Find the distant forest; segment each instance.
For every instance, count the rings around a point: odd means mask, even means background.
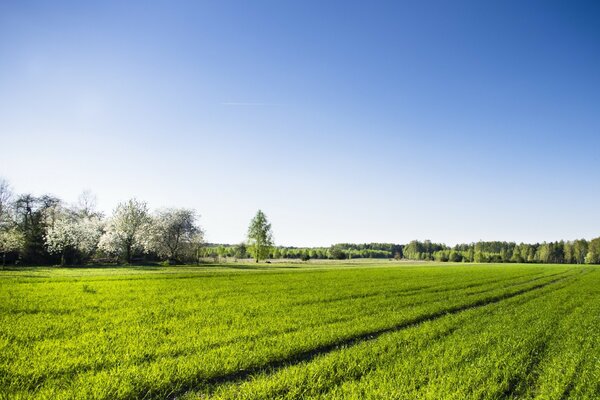
[[[404,245],[400,244],[384,243],[353,244],[347,243],[336,244],[329,247],[303,248],[289,247],[272,247],[270,255],[271,259],[300,259],[306,261],[312,259],[334,259],[341,260],[363,258],[420,260],[445,262],[506,263],[537,263],[600,264],[600,237],[589,241],[584,239],[572,241],[562,241],[530,244],[498,241],[480,242],[450,246],[429,241],[413,241]],[[242,259],[248,257],[244,243],[237,245],[208,245],[203,248],[203,257],[211,257],[216,260],[224,258],[237,258]]]
[[[14,194],[5,180],[0,179],[0,253],[2,265],[79,265],[91,263],[194,263],[208,261],[219,262],[252,258],[258,259],[343,260],[360,258],[422,260],[446,262],[505,263],[541,263],[600,264],[600,239],[565,241],[531,244],[508,242],[480,242],[453,246],[427,241],[413,241],[407,244],[378,243],[358,244],[343,243],[325,247],[304,248],[271,246],[270,227],[265,215],[259,212],[267,240],[258,248],[249,229],[248,242],[232,245],[205,244],[203,230],[198,223],[196,210],[183,208],[166,208],[151,212],[145,202],[132,199],[117,206],[108,218],[96,210],[95,196],[85,192],[76,204],[69,204],[51,195]]]

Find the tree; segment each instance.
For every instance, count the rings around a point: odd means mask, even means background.
[[[543,263],[547,263],[550,262],[551,256],[551,252],[550,245],[544,242],[539,247],[537,253],[537,260]]]
[[[419,241],[413,240],[403,248],[403,256],[407,259],[413,260],[417,260],[420,259],[420,252],[422,252],[422,245]]]
[[[300,259],[303,261],[309,261],[311,257],[310,256],[309,250],[305,249],[301,252],[300,257]]]
[[[79,217],[74,213],[64,215],[55,221],[54,225],[48,228],[45,238],[48,251],[53,254],[61,254],[61,265],[65,265],[67,256],[70,253],[73,257],[82,262],[86,260],[96,251],[102,232],[102,224],[100,219],[92,216],[88,217]]]
[[[574,262],[578,264],[582,264],[585,262],[585,258],[588,252],[588,243],[585,239],[581,239],[579,240],[575,240],[573,244],[573,256]]]
[[[585,258],[585,262],[589,264],[600,264],[600,237],[590,240],[588,246],[588,252]]]
[[[149,239],[150,219],[146,203],[135,199],[132,199],[124,203],[120,203],[113,212],[113,216],[108,222],[105,231],[100,240],[99,248],[109,254],[115,255],[129,263],[132,257],[135,252],[144,250]]]
[[[25,263],[36,264],[53,263],[55,259],[48,253],[45,241],[45,236],[48,228],[52,227],[62,211],[61,201],[57,198],[47,195],[36,197],[29,194],[25,194],[18,197],[14,204],[15,225],[23,237],[23,245],[21,249],[22,257]]]
[[[249,251],[257,263],[259,260],[267,258],[273,245],[273,240],[272,236],[271,225],[267,220],[266,215],[259,209],[257,213],[251,221],[247,232]]]
[[[90,190],[86,190],[81,193],[75,206],[75,212],[81,217],[85,217],[90,218],[94,217],[101,218],[102,214],[97,211],[97,198]]]
[[[451,250],[449,254],[449,261],[454,262],[460,262],[464,259],[463,258],[460,253],[454,250]]]
[[[73,219],[66,218],[59,219],[53,226],[49,228],[45,236],[46,245],[49,252],[53,254],[61,254],[61,265],[64,265],[66,261],[66,255],[67,251],[76,249],[78,237],[76,223]]]
[[[226,262],[227,253],[227,249],[225,246],[221,245],[218,245],[216,251],[218,256],[220,260],[222,260]]]
[[[570,264],[575,262],[574,251],[574,246],[573,242],[566,241],[568,242],[564,242],[563,246],[564,260],[565,263]]]
[[[341,245],[332,245],[329,250],[329,254],[330,258],[340,260],[342,260],[347,258],[347,253],[342,249]]]
[[[488,261],[486,256],[485,253],[480,250],[475,250],[474,257],[474,259],[473,259],[475,263],[483,263]]]
[[[0,229],[1,229],[10,223],[10,215],[9,211],[13,194],[9,184],[4,178],[0,178]]]
[[[523,245],[521,243],[520,245],[516,245],[513,251],[512,255],[510,259],[510,262],[513,262],[520,263],[524,261],[521,254],[522,248]]]
[[[4,229],[0,230],[0,251],[2,254],[2,267],[4,267],[6,263],[6,254],[12,252],[18,252],[21,248],[23,246],[24,240],[23,234],[14,227],[10,229]]]
[[[5,179],[0,178],[0,253],[2,253],[2,266],[4,267],[6,263],[6,254],[8,253],[20,251],[24,243],[24,239],[22,233],[17,228],[11,218],[11,212],[13,204],[12,201],[13,194],[9,184]]]
[[[203,232],[196,222],[197,214],[193,209],[177,208],[159,210],[152,220],[150,231],[150,239],[146,245],[146,250],[155,251],[160,257],[164,257],[171,261],[179,261],[182,250],[188,244],[203,236]]]
[[[234,253],[234,257],[237,259],[243,259],[247,258],[248,255],[247,250],[245,243],[241,243],[235,247]]]
[[[204,235],[202,230],[192,237],[188,244],[187,242],[184,247],[184,252],[187,251],[188,255],[187,259],[192,260],[197,263],[199,263],[202,255],[202,251],[204,244]]]

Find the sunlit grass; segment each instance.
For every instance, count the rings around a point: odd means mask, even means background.
[[[45,268],[3,271],[0,275],[0,393],[11,398],[127,398],[207,395],[226,398],[321,397],[398,397],[413,398],[533,396],[562,393],[597,394],[597,385],[585,383],[598,377],[597,334],[592,331],[598,318],[600,275],[594,267],[515,265],[410,265],[390,262],[366,264],[235,264],[173,267]]]

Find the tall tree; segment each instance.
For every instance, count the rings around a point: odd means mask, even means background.
[[[583,264],[585,262],[585,258],[588,252],[588,243],[585,239],[581,239],[579,240],[575,240],[573,244],[573,255],[575,263],[579,264]]]
[[[50,255],[46,248],[45,237],[48,228],[52,227],[61,212],[61,201],[57,198],[47,195],[36,197],[29,194],[24,194],[17,198],[14,205],[15,222],[23,238],[22,254],[22,258],[25,263],[34,264],[45,264],[54,262],[55,258]]]
[[[268,256],[273,245],[273,240],[272,236],[271,225],[268,221],[265,214],[260,209],[251,221],[247,234],[250,253],[257,262],[262,259],[266,259]]]

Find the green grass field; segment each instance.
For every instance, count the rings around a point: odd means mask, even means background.
[[[600,269],[591,266],[489,265],[413,265],[387,262],[374,264],[259,265],[237,264],[195,267],[97,268],[65,269],[35,268],[0,272],[0,393],[3,398],[90,398],[113,399],[146,398],[404,398],[408,399],[525,398],[600,398]]]

